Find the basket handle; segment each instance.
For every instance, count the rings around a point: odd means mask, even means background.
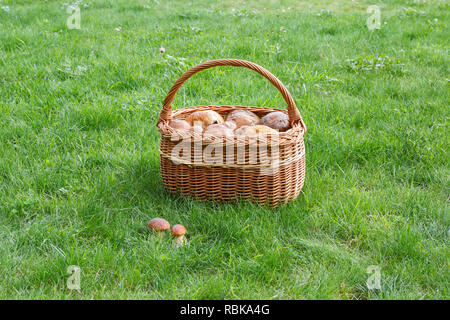
[[[172,110],[171,105],[179,88],[181,87],[184,82],[196,73],[209,68],[219,66],[227,66],[244,67],[257,72],[269,80],[278,90],[282,95],[287,104],[289,118],[292,124],[299,122],[306,134],[306,127],[298,109],[291,95],[281,81],[266,69],[252,62],[238,59],[216,59],[218,60],[213,60],[202,63],[190,69],[181,76],[174,84],[168,93],[164,101],[160,114],[158,123],[162,121],[166,121],[170,118]]]

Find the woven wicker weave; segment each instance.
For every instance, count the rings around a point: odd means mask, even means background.
[[[220,59],[206,62],[192,68],[182,75],[171,88],[165,100],[157,126],[161,134],[160,158],[162,180],[166,188],[173,193],[177,192],[202,199],[229,200],[243,198],[275,206],[296,198],[303,187],[305,176],[305,150],[303,136],[306,131],[306,127],[297,108],[293,99],[286,88],[276,77],[267,70],[260,66],[251,62],[237,59]],[[197,72],[216,66],[229,66],[244,67],[255,71],[265,77],[279,90],[287,104],[287,110],[267,108],[236,106],[204,106],[190,107],[172,111],[171,104],[178,90],[186,80]],[[214,110],[225,118],[227,113],[237,109],[244,109],[252,111],[261,117],[268,113],[275,111],[280,111],[288,114],[292,128],[275,136],[259,138],[240,137],[236,136],[216,139],[202,137],[202,134],[194,131],[185,133],[181,136],[168,125],[171,119],[183,119],[192,112],[202,110]],[[172,151],[180,142],[181,137],[194,142],[184,157],[178,157]],[[219,155],[221,161],[206,161],[201,157],[212,148],[216,151],[210,153],[214,156]]]

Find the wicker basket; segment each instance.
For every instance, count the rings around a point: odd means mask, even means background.
[[[165,99],[157,126],[161,134],[160,159],[162,180],[164,185],[169,191],[202,199],[226,200],[247,199],[275,206],[296,198],[303,187],[305,176],[305,150],[303,136],[307,130],[293,99],[284,85],[270,72],[257,64],[247,61],[235,59],[220,59],[206,62],[196,66],[184,73],[174,84]],[[245,67],[257,72],[266,78],[279,90],[287,104],[287,110],[267,108],[236,106],[197,106],[172,111],[171,104],[178,90],[185,81],[197,72],[216,66],[228,66]],[[201,133],[193,131],[180,135],[168,125],[171,119],[183,119],[192,112],[202,110],[213,110],[225,117],[227,113],[237,109],[247,109],[261,116],[274,111],[281,111],[288,114],[292,128],[276,135],[261,138],[249,137],[242,138],[237,136],[215,139],[204,137]],[[183,141],[187,141],[184,151],[179,152],[177,146]],[[214,157],[213,161],[205,159],[208,154]]]

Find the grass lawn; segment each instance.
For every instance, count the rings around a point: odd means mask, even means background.
[[[81,11],[81,29],[68,30],[67,1],[3,1],[0,5],[0,298],[109,299],[116,298],[159,299],[449,299],[449,209],[449,6],[447,1],[293,1],[251,1],[119,0],[77,1]],[[216,58],[241,58],[261,64],[281,79],[295,99],[309,131],[305,136],[307,159],[307,174],[304,188],[297,200],[276,209],[249,203],[220,204],[173,197],[164,190],[159,173],[159,134],[155,125],[165,94],[182,72],[199,63]],[[283,98],[268,81],[248,69],[223,67],[199,73],[182,87],[173,103],[175,107],[228,104],[284,107]],[[151,217],[163,217],[172,224],[181,223],[187,227],[189,245],[176,250],[168,239],[156,241],[145,224]],[[366,25],[368,5],[378,5],[381,10],[381,29],[371,32]],[[81,293],[66,287],[68,265],[81,267]],[[381,289],[367,289],[368,266],[381,267]]]

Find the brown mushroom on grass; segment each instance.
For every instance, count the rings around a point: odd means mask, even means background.
[[[148,223],[148,227],[153,230],[154,234],[158,236],[158,237],[162,239],[164,237],[165,231],[170,229],[170,225],[169,222],[164,219],[160,218],[152,218]]]
[[[180,246],[184,245],[186,243],[186,239],[184,236],[186,232],[186,228],[182,225],[181,224],[177,224],[173,226],[171,230],[171,234],[174,238],[173,242],[175,246],[179,247]]]

